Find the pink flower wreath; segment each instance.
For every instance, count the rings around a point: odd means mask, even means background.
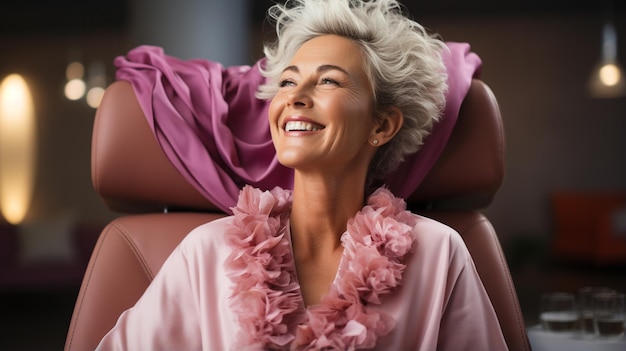
[[[230,279],[234,283],[230,306],[237,317],[241,328],[234,349],[307,350],[353,350],[359,348],[373,348],[378,338],[390,332],[396,324],[392,317],[367,307],[371,304],[380,304],[382,296],[391,292],[400,285],[405,266],[404,259],[412,250],[415,239],[414,229],[416,217],[407,210],[404,200],[395,197],[385,188],[380,188],[369,197],[368,204],[350,220],[341,239],[344,251],[335,281],[319,304],[305,308],[297,278],[290,241],[286,236],[292,198],[290,191],[277,188],[265,192],[247,185],[242,189],[237,206],[233,208],[234,220],[227,233],[229,247],[233,249],[225,264]]]

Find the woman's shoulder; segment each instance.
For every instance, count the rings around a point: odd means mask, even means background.
[[[225,240],[227,228],[232,224],[233,216],[225,216],[212,220],[197,227],[192,230],[184,237],[179,246],[183,249],[188,249],[193,248],[195,249],[210,246],[220,246],[226,244]]]
[[[437,220],[426,216],[421,214],[417,214],[413,213],[414,218],[416,223],[414,227],[417,232],[426,235],[444,239],[454,237],[460,237],[456,230],[448,225]]]
[[[416,236],[417,246],[419,250],[426,250],[430,251],[435,250],[446,252],[450,255],[458,255],[467,256],[468,252],[464,242],[460,234],[453,228],[441,222],[423,215],[415,214],[415,221],[414,232]]]

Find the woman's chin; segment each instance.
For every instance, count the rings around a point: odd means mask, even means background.
[[[302,162],[297,162],[296,160],[287,158],[288,159],[280,158],[279,156],[278,160],[281,165],[287,168],[293,169],[296,170],[302,167]]]
[[[304,150],[291,150],[277,153],[277,156],[279,163],[288,168],[296,169],[305,168],[309,168],[317,163],[314,157]]]

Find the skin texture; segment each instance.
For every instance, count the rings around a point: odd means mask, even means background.
[[[298,275],[305,303],[309,305],[318,303],[334,279],[343,251],[339,239],[346,229],[346,223],[364,204],[364,193],[367,170],[377,148],[389,141],[397,132],[402,124],[402,113],[397,109],[390,107],[380,120],[375,117],[374,94],[364,66],[364,60],[360,47],[349,39],[333,35],[324,35],[310,40],[301,47],[283,72],[280,81],[280,89],[270,104],[269,115],[270,128],[279,161],[284,165],[294,169],[294,198],[290,224]],[[296,128],[307,126],[310,130],[299,130],[287,131],[285,127],[292,121],[307,122],[295,124]]]

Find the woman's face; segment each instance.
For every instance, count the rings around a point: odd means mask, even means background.
[[[279,161],[285,166],[304,171],[343,170],[366,171],[376,149],[369,144],[377,128],[374,117],[373,91],[364,67],[363,55],[360,47],[349,39],[333,35],[325,35],[307,41],[297,52],[288,66],[284,70],[279,81],[279,91],[270,103],[269,118],[271,132]]]

